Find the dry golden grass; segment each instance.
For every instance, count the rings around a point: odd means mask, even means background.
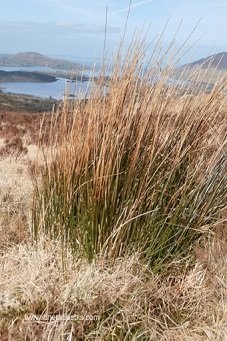
[[[63,245],[67,243],[89,261],[101,256],[113,259],[138,251],[157,270],[165,262],[190,252],[195,241],[219,222],[226,207],[227,194],[226,187],[226,177],[227,161],[225,156],[227,143],[226,136],[226,78],[216,84],[212,91],[205,96],[199,87],[200,96],[188,96],[188,92],[182,95],[182,84],[167,85],[174,71],[173,67],[145,69],[143,61],[144,55],[143,49],[133,44],[122,64],[117,58],[113,73],[108,83],[108,93],[104,98],[102,85],[96,86],[91,94],[92,98],[86,102],[75,102],[73,110],[69,110],[69,101],[65,101],[64,106],[54,118],[49,134],[49,144],[51,153],[44,152],[46,163],[42,170],[42,186],[37,186],[35,194],[33,222],[34,231],[37,236],[43,230],[51,237],[61,236]],[[198,81],[199,74],[195,74],[194,78]]]
[[[0,161],[1,182],[0,182],[0,212],[1,235],[0,235],[0,340],[53,341],[66,341],[67,340],[227,341],[227,240],[226,240],[226,221],[223,221],[226,192],[222,184],[225,184],[223,172],[226,148],[226,96],[220,91],[221,84],[216,87],[210,95],[182,96],[175,89],[166,89],[164,82],[151,88],[140,82],[140,77],[135,78],[135,72],[127,64],[121,75],[121,83],[118,76],[111,80],[111,91],[105,99],[95,96],[91,101],[76,104],[73,110],[69,110],[66,102],[50,131],[49,148],[46,148],[46,138],[44,138],[42,158],[37,161],[42,171],[34,174],[55,181],[49,199],[56,194],[56,188],[66,206],[56,199],[58,210],[51,206],[56,215],[45,216],[46,211],[37,211],[38,237],[34,242],[31,227],[34,228],[31,218],[32,198],[38,199],[32,194],[34,182],[41,199],[45,199],[40,189],[40,177],[32,183],[30,176],[31,161],[37,160],[38,147],[25,135],[22,136],[23,144],[29,152],[6,155],[3,153]],[[170,225],[177,222],[176,205],[195,191],[197,193],[187,208],[187,200],[177,207],[187,226],[187,215],[191,208],[190,222],[197,216],[198,203],[201,204],[204,222],[200,216],[191,227],[194,234],[197,226],[205,237],[199,239],[199,243],[191,243],[191,234],[186,244],[189,255],[184,255],[184,258],[175,257],[160,268],[165,271],[154,271],[149,260],[143,258],[139,252],[123,252],[117,243],[125,237],[121,229],[112,229],[117,237],[109,246],[105,241],[106,251],[102,247],[99,221],[103,224],[104,238],[110,227],[106,211],[103,213],[103,198],[115,203],[118,215],[115,210],[110,215],[114,223],[112,226],[124,227],[124,223],[140,216],[140,209],[144,202],[152,209],[153,202],[163,208],[164,214],[153,218],[152,225],[141,219],[141,224],[146,223],[144,227],[152,228],[155,222],[157,224],[157,232],[163,232],[162,224],[170,219]],[[88,192],[81,192],[82,201],[94,206],[93,217],[85,204],[85,210],[81,204],[82,215],[89,215],[86,223],[98,221],[100,230],[93,230],[97,257],[81,257],[80,249],[73,252],[70,243],[62,245],[62,235],[51,239],[42,231],[59,221],[59,214],[67,214],[67,208],[76,201],[71,201],[76,189],[78,191],[89,183]],[[118,206],[118,190],[124,188],[128,202]],[[147,169],[154,169],[152,174],[158,174],[162,165],[163,172],[150,187],[150,174]],[[138,229],[133,241],[136,242],[147,230]],[[74,174],[82,174],[85,177],[79,178],[79,188],[70,180],[78,180]],[[141,185],[135,196],[130,196],[135,188],[133,181]],[[167,174],[163,192],[157,186]],[[62,183],[56,182],[64,176],[64,192],[62,192]],[[195,183],[206,189],[198,193]],[[17,123],[17,128],[20,133],[24,123]],[[171,177],[179,165],[178,177]],[[109,175],[117,174],[112,184]],[[136,204],[131,206],[128,212],[130,198]],[[161,192],[164,202],[156,199]],[[45,136],[50,127],[50,120],[46,127]],[[64,233],[65,221],[59,231]],[[4,149],[5,136],[0,140]],[[164,155],[166,157],[159,163],[159,157]],[[72,216],[72,227],[75,227],[74,216]],[[112,231],[106,240],[111,241]],[[129,176],[119,179],[123,173]],[[183,179],[183,184],[174,179]],[[33,207],[41,207],[35,202]],[[170,192],[175,185],[176,191]],[[80,234],[79,241],[84,241]],[[88,243],[88,250],[93,243]],[[165,208],[171,209],[166,213]]]
[[[36,160],[37,148],[31,144],[28,148],[28,154],[18,157],[8,156],[0,159],[0,173],[1,208],[0,217],[1,230],[0,245],[1,249],[0,274],[0,341],[35,340],[136,340],[191,341],[215,340],[222,341],[227,339],[227,278],[226,274],[227,258],[227,243],[225,233],[225,226],[220,226],[208,243],[195,249],[196,259],[194,265],[185,266],[185,262],[173,265],[173,272],[166,276],[152,274],[151,269],[140,263],[139,255],[117,259],[114,265],[102,259],[95,263],[89,264],[79,258],[74,258],[69,249],[62,254],[61,242],[49,240],[46,236],[40,236],[38,244],[32,244],[30,231],[31,217],[32,184],[29,175],[30,161]],[[67,321],[64,316],[81,317],[92,316],[93,320],[79,320]],[[46,321],[45,315],[53,316],[60,315],[59,320]],[[27,317],[34,315],[41,320],[29,321]]]
[[[117,259],[114,264],[109,264],[105,259],[89,264],[79,258],[74,258],[70,250],[65,250],[63,255],[60,240],[52,241],[41,235],[37,244],[32,243],[30,231],[31,217],[32,184],[29,175],[30,160],[35,160],[37,151],[35,146],[29,146],[29,154],[16,158],[8,156],[0,160],[1,180],[1,234],[0,243],[1,247],[0,276],[0,341],[23,340],[35,341],[44,340],[146,340],[177,341],[212,340],[223,341],[227,339],[227,244],[224,225],[219,227],[206,243],[194,250],[196,257],[193,267],[189,261],[188,268],[183,261],[172,266],[172,273],[165,275],[154,275],[151,270],[140,262],[139,255]],[[45,321],[46,314],[52,318],[59,315],[59,320]],[[93,320],[78,320],[82,316],[92,316]],[[64,316],[75,316],[73,321],[64,320]],[[28,316],[37,316],[38,321],[29,321]]]
[[[24,242],[28,236],[28,221],[31,220],[31,215],[30,211],[31,209],[32,187],[31,181],[29,177],[28,166],[28,159],[22,156],[21,159],[17,159],[13,156],[9,156],[0,159],[0,236],[0,252],[8,246],[11,246],[16,243]]]
[[[226,340],[227,334],[227,278],[226,274],[227,254],[215,252],[220,241],[215,240],[215,246],[211,244],[207,245],[202,258],[198,259],[193,268],[167,276],[153,275],[147,266],[141,265],[137,256],[117,260],[114,266],[101,261],[95,264],[88,264],[79,259],[75,260],[69,250],[66,252],[62,263],[62,250],[59,244],[50,241],[45,238],[41,238],[38,244],[24,243],[10,247],[2,254],[0,275],[1,281],[0,302],[1,330],[1,340],[113,340],[153,340],[178,341],[201,340]],[[87,321],[79,320],[68,321],[60,320],[45,321],[41,319],[37,321],[29,321],[27,317],[32,314],[45,319],[45,315],[54,316],[93,316],[94,320]]]

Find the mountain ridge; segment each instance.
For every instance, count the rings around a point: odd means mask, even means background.
[[[0,67],[2,66],[15,67],[30,67],[34,66],[47,67],[55,69],[68,70],[80,70],[83,68],[82,67],[79,63],[75,63],[66,59],[54,58],[49,57],[37,52],[20,52],[15,54],[1,55],[0,58]]]
[[[193,67],[200,66],[203,68],[217,68],[217,70],[227,70],[227,52],[224,51],[224,52],[217,53],[200,59],[190,63],[185,64],[180,68],[187,66],[191,68]]]
[[[185,64],[177,68],[176,67],[175,76],[178,80],[182,77],[186,79],[186,80],[193,75],[198,75],[197,82],[200,81],[212,85],[214,85],[217,81],[222,79],[227,73],[227,52],[221,52],[197,60],[190,63]]]

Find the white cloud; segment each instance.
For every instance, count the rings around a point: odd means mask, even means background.
[[[45,23],[24,22],[18,21],[0,21],[0,28],[4,29],[5,31],[9,30],[17,32],[21,32],[26,31],[38,33],[44,33],[48,31],[48,34],[75,34],[88,33],[92,34],[93,33],[97,34],[98,33],[103,34],[105,30],[104,25],[100,24],[93,24],[85,23],[83,24],[79,23],[75,23],[68,21],[64,21]],[[120,33],[120,28],[116,26],[108,26],[108,33]]]

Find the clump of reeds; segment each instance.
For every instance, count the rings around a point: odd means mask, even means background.
[[[224,130],[225,118],[223,108],[226,96],[223,90],[225,80],[216,84],[210,94],[193,96],[188,95],[188,89],[182,92],[182,84],[168,85],[168,80],[174,75],[174,68],[166,67],[162,70],[153,66],[149,69],[144,66],[144,54],[142,49],[131,48],[122,64],[118,54],[113,73],[108,81],[108,91],[105,95],[101,80],[93,89],[88,101],[78,100],[71,104],[66,99],[63,107],[54,118],[50,131],[49,149],[43,153],[46,161],[41,173],[41,186],[37,185],[34,197],[33,228],[36,235],[41,228],[53,238],[61,236],[63,244],[70,244],[75,251],[80,253],[90,260],[100,255],[112,259],[136,251],[155,268],[174,257],[187,254],[194,243],[202,234],[208,231],[223,218],[223,212],[226,206],[226,135]],[[103,69],[99,78],[106,82]]]

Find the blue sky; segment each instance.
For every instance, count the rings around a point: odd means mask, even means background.
[[[107,49],[110,53],[117,44],[123,31],[124,24],[126,19],[129,0],[7,0],[2,2],[0,8],[0,53],[11,53],[23,51],[35,51],[55,56],[74,56],[81,60],[86,60],[101,57],[103,47],[106,5],[108,9]],[[168,44],[182,18],[184,20],[176,38],[176,46],[180,46],[201,17],[198,28],[189,41],[189,45],[199,39],[194,50],[197,58],[213,53],[227,50],[227,0],[132,0],[131,10],[126,39],[129,41],[135,29],[149,26],[148,41],[153,39],[163,28],[169,17],[169,22],[167,27],[163,44]]]

